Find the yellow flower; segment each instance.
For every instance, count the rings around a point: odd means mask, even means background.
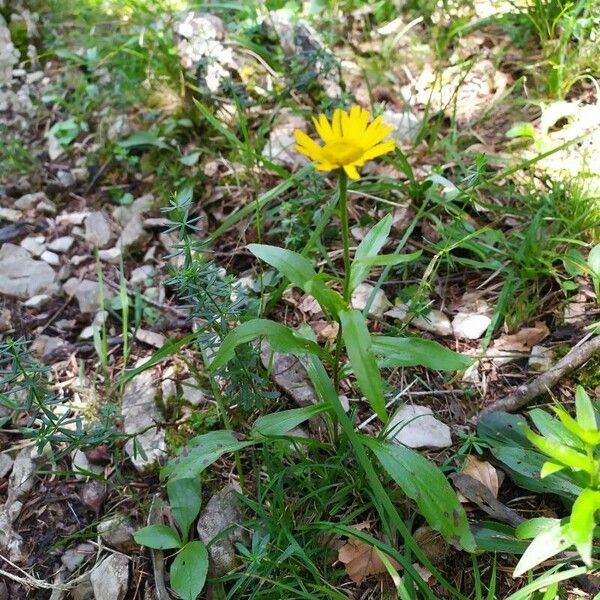
[[[370,113],[356,104],[350,111],[335,110],[331,124],[324,114],[312,118],[317,132],[324,143],[322,147],[300,130],[295,130],[296,150],[316,162],[315,169],[327,171],[343,168],[349,177],[353,179],[359,179],[358,167],[362,167],[366,161],[394,150],[395,144],[393,140],[382,141],[393,131],[393,127],[383,124],[381,115],[368,124]]]

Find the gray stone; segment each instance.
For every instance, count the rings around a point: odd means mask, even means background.
[[[218,493],[213,495],[198,519],[197,530],[200,540],[207,545],[220,533],[226,530],[228,531],[209,546],[209,553],[211,561],[210,571],[213,576],[220,576],[234,569],[237,563],[235,543],[246,543],[247,535],[244,529],[239,526],[242,518],[238,495],[240,489],[232,485],[227,485]]]
[[[48,250],[45,250],[40,257],[43,261],[53,266],[57,266],[60,265],[60,260],[59,255],[55,253]]]
[[[9,481],[6,505],[9,506],[16,500],[20,500],[26,496],[33,487],[34,483],[34,475],[35,465],[31,455],[32,453],[31,448],[24,448],[20,450],[15,459]]]
[[[144,228],[139,216],[136,215],[131,218],[123,228],[117,244],[119,246],[125,248],[132,246],[142,246],[150,237],[149,233]]]
[[[85,561],[91,558],[96,552],[95,547],[91,544],[85,543],[81,543],[74,548],[68,549],[61,558],[61,562],[69,572],[73,572]]]
[[[102,475],[104,471],[102,466],[90,463],[87,457],[83,451],[77,448],[73,453],[72,460],[72,469],[75,473],[76,478],[81,480],[87,478],[88,476],[86,472],[90,472],[98,475]]]
[[[23,214],[21,211],[9,208],[0,207],[0,220],[9,221],[7,222],[15,223],[19,221],[23,218]]]
[[[97,514],[99,514],[102,505],[107,495],[108,490],[107,484],[96,480],[92,480],[85,483],[81,492],[82,503],[88,508],[92,510]]]
[[[74,175],[70,171],[60,170],[56,173],[57,179],[62,187],[67,188],[74,186],[76,182]]]
[[[71,591],[71,596],[72,600],[94,600],[94,594],[89,573],[85,578],[78,583]]]
[[[199,388],[197,383],[194,378],[189,378],[181,383],[182,395],[183,399],[190,403],[193,406],[200,406],[206,402],[206,397],[203,391]]]
[[[64,236],[57,238],[48,244],[48,250],[58,253],[64,253],[69,251],[73,244],[75,240],[72,236]]]
[[[0,14],[0,86],[10,87],[13,77],[13,67],[18,63],[20,56],[20,52],[12,42],[10,31],[3,16]]]
[[[419,315],[411,319],[410,306],[406,304],[400,304],[385,312],[385,316],[398,319],[404,322],[409,322],[411,326],[421,330],[426,331],[442,336],[449,336],[453,332],[450,320],[442,311],[436,309],[432,309],[425,315]]]
[[[306,120],[301,116],[290,114],[283,114],[271,128],[270,134],[263,151],[264,156],[274,163],[293,169],[308,163],[308,159],[297,152],[294,147],[296,143],[294,135],[296,130],[300,130],[305,131],[306,125]]]
[[[84,279],[80,281],[76,278],[70,278],[63,286],[65,293],[70,296],[75,296],[79,304],[80,312],[87,314],[95,313],[101,308],[100,301],[99,287],[97,282],[90,280]],[[104,297],[107,298],[113,294],[104,286]]]
[[[27,250],[32,255],[37,257],[43,254],[46,249],[45,237],[41,236],[31,236],[23,239],[20,243],[21,247]]]
[[[60,215],[56,218],[56,223],[65,223],[71,225],[81,225],[89,215],[89,212],[75,212],[71,213],[67,213]]]
[[[36,208],[37,212],[50,215],[54,215],[57,211],[56,206],[53,202],[49,200],[45,200],[38,203]]]
[[[371,285],[366,283],[361,283],[356,288],[352,294],[351,301],[352,307],[361,311],[366,307],[371,294],[375,288]],[[383,318],[385,312],[392,306],[382,289],[378,289],[369,310],[369,316],[381,319]]]
[[[83,329],[80,333],[78,337],[82,340],[87,340],[93,338],[96,331],[100,332],[102,326],[105,322],[109,315],[108,311],[104,310],[99,310],[95,315],[93,320],[91,324]]]
[[[102,211],[96,211],[89,214],[85,220],[85,239],[90,243],[101,248],[105,247],[110,241],[112,237],[112,230],[107,216]]]
[[[19,533],[13,529],[13,523],[18,517],[22,509],[22,503],[19,501],[14,501],[10,503],[7,502],[0,510],[0,550],[4,555],[8,554],[9,559],[14,562],[19,563],[23,561],[23,540]]]
[[[92,570],[90,577],[95,600],[123,600],[129,588],[129,559],[125,556],[121,554],[113,554],[105,559]]]
[[[484,334],[491,322],[491,318],[485,314],[467,313],[458,312],[453,319],[452,324],[453,332],[455,337],[458,338],[474,340],[479,339]]]
[[[410,143],[414,142],[421,128],[421,122],[411,111],[399,112],[391,110],[387,110],[382,114],[384,123],[394,127],[394,130],[391,135],[398,145],[405,143]]]
[[[42,261],[34,260],[25,249],[11,244],[5,243],[0,250],[0,294],[21,298],[28,298],[35,295],[54,292],[56,288],[55,281],[56,275],[51,266]]]
[[[35,192],[23,195],[14,202],[14,206],[19,209],[24,210],[35,208],[41,201],[48,202],[49,200],[46,194],[42,192]]]
[[[48,303],[51,298],[51,296],[44,294],[33,296],[24,302],[23,305],[28,308],[41,309]]]
[[[48,360],[55,350],[64,346],[68,346],[68,343],[60,337],[43,335],[40,335],[36,337],[31,346],[32,350],[36,356],[44,361]]]
[[[150,466],[162,460],[166,455],[165,431],[156,428],[156,423],[162,420],[155,399],[156,394],[155,371],[150,369],[141,373],[128,382],[124,390],[122,402],[123,427],[125,433],[131,435],[138,434],[136,438],[137,443],[145,452],[146,458],[134,452],[135,446],[132,438],[126,442],[125,449],[137,471],[144,471]]]
[[[134,269],[131,273],[129,281],[131,285],[135,285],[139,283],[143,283],[154,275],[155,271],[154,267],[151,265],[144,265]]]
[[[102,520],[97,527],[98,534],[105,545],[125,553],[129,552],[136,548],[136,544],[133,537],[135,530],[128,518],[123,515],[113,515]]]
[[[49,131],[46,135],[47,141],[47,149],[50,160],[53,161],[60,157],[65,151],[63,147],[58,140],[54,134]]]
[[[174,380],[169,378],[164,378],[161,383],[161,392],[163,404],[166,408],[171,400],[177,398],[177,388]]]
[[[138,328],[135,334],[136,339],[148,345],[152,346],[156,348],[160,348],[164,345],[166,340],[165,336],[159,333],[144,329]]]
[[[430,408],[418,405],[405,405],[396,412],[390,421],[388,437],[394,442],[412,448],[445,448],[452,445],[450,428],[445,424],[435,418]]]
[[[554,351],[550,348],[540,345],[536,345],[531,348],[531,353],[528,362],[528,368],[533,371],[540,372],[544,372],[550,369],[556,361],[556,357]]]
[[[119,264],[122,253],[120,247],[115,246],[115,247],[109,249],[103,250],[99,250],[98,256],[101,261],[106,262],[113,264]]]
[[[8,454],[4,453],[0,453],[0,479],[5,478],[12,468],[14,462]]]
[[[0,333],[3,333],[12,329],[12,320],[11,322],[12,315],[10,310],[3,307],[0,311]],[[2,410],[0,407],[0,411]]]

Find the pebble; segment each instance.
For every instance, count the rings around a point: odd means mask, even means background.
[[[129,558],[121,554],[112,554],[96,566],[91,573],[90,578],[94,594],[95,600],[123,600],[129,588]]]
[[[203,391],[199,388],[197,383],[194,378],[189,378],[181,383],[182,397],[193,406],[200,406],[206,402],[206,397]]]
[[[113,264],[119,264],[122,253],[120,248],[115,246],[115,247],[109,249],[103,250],[98,250],[98,256],[101,261],[106,262]]]
[[[75,473],[75,477],[80,480],[87,479],[88,475],[84,472],[90,472],[96,475],[102,475],[105,469],[100,465],[95,465],[90,462],[84,452],[77,448],[73,453],[72,458],[72,469]]]
[[[487,329],[491,322],[491,318],[489,316],[482,314],[458,313],[455,316],[452,322],[452,327],[454,335],[457,338],[475,340],[481,338]]]
[[[89,314],[96,313],[100,308],[99,287],[97,282],[92,280],[84,279],[80,281],[74,277],[66,281],[63,287],[66,294],[70,296],[74,295],[78,302],[81,313]],[[104,286],[104,297],[107,298],[113,294]]]
[[[15,223],[19,221],[23,218],[23,213],[20,211],[15,209],[0,207],[0,219],[8,222]]]
[[[53,266],[57,266],[60,265],[60,260],[59,255],[55,253],[48,250],[45,250],[40,257],[43,261]]]
[[[123,515],[112,515],[104,519],[98,524],[97,529],[99,535],[104,544],[119,551],[127,553],[135,549],[136,545],[133,536],[135,530],[128,518]]]
[[[4,453],[0,453],[0,479],[4,479],[8,474],[12,468],[14,462],[8,454]]]
[[[161,348],[165,344],[166,340],[165,336],[159,333],[147,330],[140,328],[138,328],[135,334],[136,339],[144,343],[157,348]]]
[[[64,236],[57,238],[48,244],[48,250],[58,253],[64,253],[69,251],[73,244],[75,240],[72,236]]]
[[[155,270],[152,265],[144,265],[134,269],[131,273],[129,280],[130,284],[133,285],[144,282],[150,278],[154,276]]]
[[[48,303],[52,296],[45,294],[41,294],[33,296],[24,302],[23,305],[28,308],[41,309]]]
[[[353,308],[361,311],[365,308],[373,290],[374,290],[374,286],[366,283],[362,283],[357,286],[352,295],[351,302]],[[369,316],[381,319],[383,318],[385,312],[392,306],[382,289],[378,289],[369,311]]]
[[[46,249],[45,238],[42,236],[36,236],[34,237],[26,237],[21,241],[20,246],[25,249],[31,254],[36,257],[42,255]]]
[[[536,345],[532,347],[530,357],[528,361],[528,366],[529,370],[539,372],[544,372],[550,369],[554,364],[556,359],[554,351],[550,348],[540,345]]]
[[[32,193],[29,193],[22,196],[15,201],[14,205],[17,209],[26,210],[34,208],[38,205],[38,203],[43,201],[48,202],[49,200],[44,192],[36,192]]]
[[[104,212],[100,211],[94,211],[89,214],[85,220],[85,239],[90,243],[101,248],[105,247],[108,244],[112,237],[112,230],[108,219]]]
[[[432,309],[425,315],[418,315],[411,319],[410,306],[406,304],[400,304],[385,312],[385,316],[395,318],[408,323],[418,329],[442,336],[451,336],[453,331],[451,323],[448,317],[441,311],[436,309]]]
[[[96,550],[92,544],[84,543],[80,543],[75,548],[69,549],[65,552],[61,558],[61,562],[69,572],[73,572],[85,561],[91,558],[95,554]]]
[[[0,249],[0,294],[27,299],[35,295],[54,292],[56,287],[55,283],[56,275],[51,266],[44,262],[32,259],[28,251],[24,248],[6,242]]]
[[[450,428],[445,424],[435,418],[431,409],[420,405],[405,405],[396,412],[390,421],[388,437],[396,443],[412,448],[443,448],[450,447],[452,443]]]

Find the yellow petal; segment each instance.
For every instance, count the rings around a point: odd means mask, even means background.
[[[341,123],[342,117],[342,109],[335,109],[333,116],[332,123],[332,132],[335,137],[342,137],[343,135],[342,127]]]
[[[320,160],[322,157],[322,150],[320,146],[306,134],[300,130],[295,130],[294,136],[297,142],[295,149],[302,154],[308,157],[312,160]]]
[[[371,123],[367,129],[363,139],[363,143],[365,147],[373,146],[378,143],[390,134],[395,129],[388,125],[376,121],[382,117],[379,117]]]
[[[333,133],[329,122],[324,114],[320,114],[318,119],[312,117],[313,122],[318,135],[326,143],[333,138]]]
[[[330,163],[326,162],[322,162],[315,164],[315,170],[326,171],[331,171],[337,168],[336,166]]]
[[[353,165],[344,165],[343,168],[346,173],[351,179],[356,180],[360,179],[360,176],[355,166]]]
[[[395,141],[391,140],[376,145],[365,151],[362,156],[362,159],[366,160],[370,160],[378,156],[385,154],[394,150],[395,146]]]

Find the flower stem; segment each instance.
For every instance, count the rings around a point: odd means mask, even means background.
[[[351,269],[349,247],[349,222],[347,204],[347,176],[343,169],[339,169],[338,176],[338,210],[341,223],[344,267],[343,296],[346,303],[349,302],[351,293],[350,286],[350,273]],[[342,326],[340,321],[336,340],[335,357],[334,386],[337,394],[339,393],[341,352],[342,346]]]

